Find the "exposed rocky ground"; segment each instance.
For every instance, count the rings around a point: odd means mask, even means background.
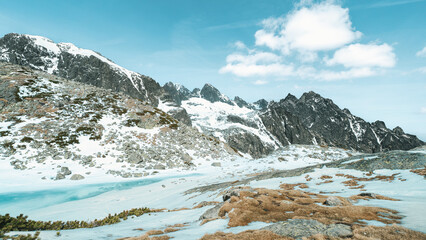
[[[68,169],[66,161],[74,162],[86,167],[88,173],[92,167],[105,169],[108,173],[129,177],[145,176],[167,168],[189,168],[196,165],[193,159],[226,159],[236,153],[230,147],[214,138],[201,134],[197,130],[179,122],[164,112],[147,104],[143,101],[127,97],[126,95],[68,80],[42,72],[15,65],[0,63],[0,110],[1,114],[0,133],[0,151],[2,159],[8,161],[17,169],[38,168],[37,164],[47,164],[58,168],[56,176],[46,176],[52,178],[63,179],[69,176],[74,180],[83,179],[87,174]]]

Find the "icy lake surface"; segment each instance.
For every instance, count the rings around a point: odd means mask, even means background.
[[[194,174],[173,176],[167,176],[155,178],[146,178],[138,180],[115,182],[92,184],[88,184],[49,189],[43,190],[14,192],[0,193],[0,214],[4,214],[8,213],[13,216],[18,215],[21,213],[27,213],[35,210],[68,202],[92,198],[105,193],[113,191],[117,192],[119,191],[131,189],[137,187],[144,186],[159,182],[167,179],[171,179],[181,177],[187,177],[201,175],[195,173]]]

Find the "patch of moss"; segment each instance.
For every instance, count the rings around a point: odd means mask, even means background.
[[[16,149],[14,147],[14,142],[10,141],[6,141],[8,142],[3,142],[1,145],[6,149],[10,149],[8,150],[12,152],[12,153],[16,152]]]
[[[59,132],[57,136],[52,140],[47,142],[47,144],[52,145],[54,144],[62,148],[72,144],[77,144],[79,143],[77,135],[73,134],[70,135],[68,132],[62,131],[63,132]]]
[[[33,141],[34,141],[34,139],[30,137],[25,137],[21,139],[21,142],[24,142],[29,143]]]
[[[112,112],[115,114],[122,115],[126,113],[127,113],[128,110],[126,108],[120,107],[116,105],[112,105]]]
[[[90,135],[89,139],[92,140],[100,140],[101,138],[102,137],[97,134],[97,130],[95,128],[84,125],[86,126],[81,126],[76,129],[76,132],[79,133],[87,135]]]
[[[127,127],[134,127],[138,125],[141,121],[140,119],[127,119],[125,123],[123,124]]]
[[[126,219],[130,216],[140,216],[146,213],[154,212],[148,208],[134,208],[132,209],[123,211],[117,214],[112,215],[110,214],[106,217],[102,219],[96,219],[92,221],[80,221],[76,220],[63,222],[64,221],[50,221],[46,222],[44,221],[40,221],[28,220],[28,216],[24,216],[23,213],[16,217],[12,217],[8,214],[4,215],[0,215],[0,235],[2,238],[2,234],[12,231],[28,231],[51,230],[64,230],[69,229],[88,228],[92,228],[101,226],[114,224]]]
[[[10,135],[10,131],[0,131],[0,137],[2,137]]]

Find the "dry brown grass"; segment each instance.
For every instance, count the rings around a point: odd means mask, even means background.
[[[280,185],[280,188],[286,190],[294,190],[295,187],[304,188],[308,188],[308,186],[306,184],[302,183],[290,184],[284,183]]]
[[[323,180],[327,179],[331,179],[334,177],[327,175],[323,175],[319,178]]]
[[[422,169],[413,169],[409,171],[419,175],[424,176],[426,176],[426,167]]]
[[[150,236],[153,235],[160,235],[165,233],[161,230],[150,230],[146,232],[146,235]]]
[[[314,235],[309,237],[303,237],[302,240],[422,240],[426,239],[426,234],[424,233],[411,230],[394,224],[395,225],[389,226],[380,227],[374,226],[353,226],[353,236],[349,238],[344,238],[332,237],[319,234]],[[202,237],[201,240],[275,240],[273,239],[282,240],[294,240],[290,237],[282,236],[278,235],[270,231],[264,230],[248,230],[237,234],[229,233],[217,232],[213,234],[207,234]]]
[[[332,180],[326,180],[326,181],[318,183],[315,185],[319,185],[331,183],[334,181]]]
[[[185,224],[173,224],[175,225],[171,225],[167,227],[176,228],[181,228],[189,225]]]
[[[355,195],[348,198],[355,201],[362,200],[375,199],[384,200],[397,201],[401,201],[398,199],[392,198],[377,194],[375,194],[375,198],[369,196],[365,196]]]
[[[426,234],[408,229],[394,224],[395,225],[382,227],[373,226],[359,227],[355,228],[353,232],[354,233],[353,240],[374,240],[378,239],[395,240],[425,240],[426,238]]]
[[[166,235],[160,236],[156,236],[150,237],[149,235],[145,234],[144,235],[135,237],[120,238],[116,240],[167,240],[171,239],[171,237]]]
[[[167,233],[179,231],[181,229],[171,228],[173,227],[169,227],[165,229],[164,228],[164,233]]]
[[[183,208],[174,209],[170,210],[167,211],[169,212],[173,212],[186,210],[190,210],[190,208],[183,207]]]
[[[225,203],[220,210],[219,216],[223,217],[228,213],[229,220],[228,227],[243,226],[255,221],[272,222],[283,221],[295,218],[314,219],[326,224],[336,223],[355,224],[364,224],[363,220],[376,220],[387,224],[394,223],[399,223],[400,217],[396,215],[397,211],[383,208],[366,206],[355,206],[343,198],[339,198],[344,202],[344,206],[331,207],[322,205],[328,196],[306,192],[298,190],[274,190],[259,188],[248,191],[240,190],[240,196],[233,196],[230,201]],[[388,217],[381,216],[386,213]]]
[[[293,240],[293,238],[280,236],[270,231],[264,230],[248,230],[237,234],[231,233],[229,233],[217,232],[213,234],[206,234],[200,239],[203,240]]]

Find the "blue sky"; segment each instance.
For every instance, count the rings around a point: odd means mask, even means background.
[[[62,1],[0,0],[0,35],[14,32],[45,36],[56,42],[71,42],[79,47],[95,50],[126,68],[150,76],[162,84],[171,81],[182,84],[189,88],[200,87],[208,81],[230,97],[239,96],[249,101],[255,101],[259,99],[278,100],[291,93],[299,97],[304,92],[312,90],[332,99],[336,104],[369,121],[384,120],[389,128],[400,126],[407,132],[418,135],[422,140],[426,140],[426,15],[426,0],[414,0],[290,1],[275,0],[261,1],[239,0],[228,1],[214,0],[178,1],[174,0],[152,1],[84,0]]]

